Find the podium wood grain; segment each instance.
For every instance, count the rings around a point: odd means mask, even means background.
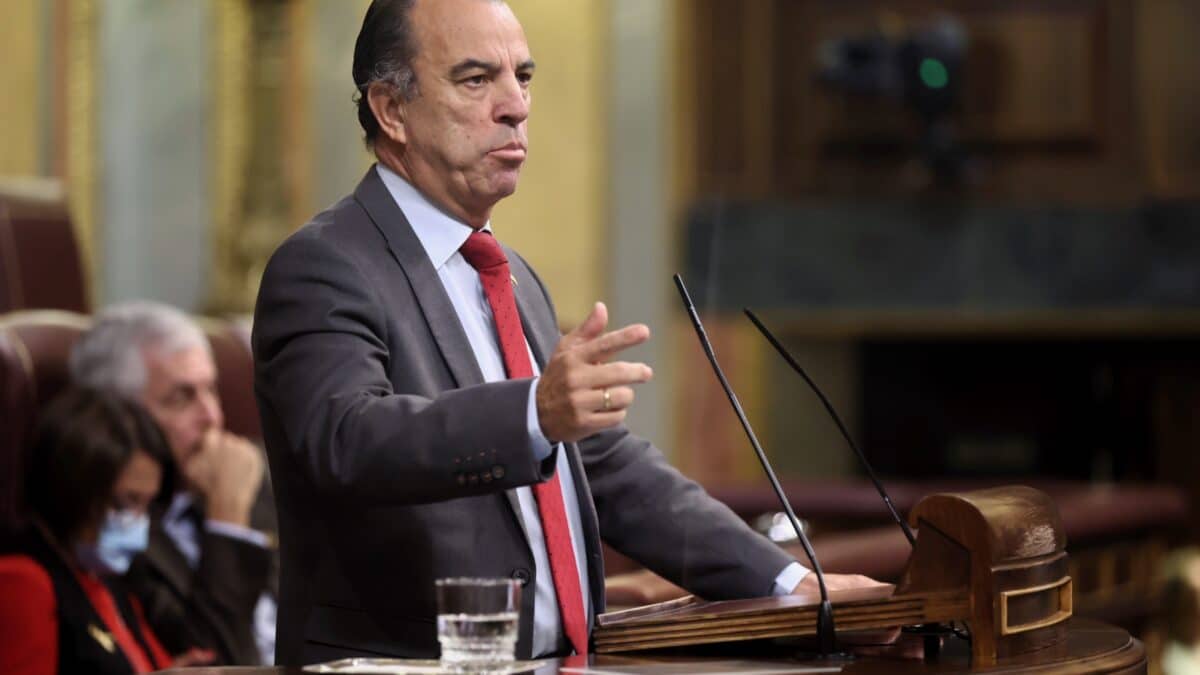
[[[1025,486],[1011,486],[961,493],[927,495],[908,515],[917,537],[908,565],[898,585],[829,592],[838,631],[866,630],[961,621],[971,629],[973,665],[990,666],[1005,657],[1042,651],[1065,641],[1065,625],[1073,613],[1073,587],[1059,514],[1047,494]],[[609,654],[697,645],[730,643],[764,638],[814,636],[817,631],[817,594],[706,602],[692,597],[598,616],[594,636],[594,651]]]
[[[949,644],[937,662],[907,661],[876,657],[859,657],[845,664],[842,673],[846,675],[942,675],[976,673],[1015,675],[1052,673],[1066,675],[1080,675],[1085,673],[1142,674],[1147,672],[1146,654],[1141,642],[1134,639],[1124,630],[1092,620],[1073,618],[1066,627],[1066,640],[1042,650],[1002,659],[994,666],[971,669],[969,651],[961,643]],[[731,657],[700,658],[676,655],[666,656],[593,655],[592,662],[595,667],[613,666],[634,667],[667,662],[676,663],[701,663],[707,660],[758,659],[776,664],[785,660],[787,655],[768,645],[757,648],[754,653]],[[300,668],[274,667],[235,667],[231,668],[192,668],[161,671],[166,675],[305,675]],[[577,666],[577,660],[558,661],[538,671],[536,675],[558,675],[564,665]]]

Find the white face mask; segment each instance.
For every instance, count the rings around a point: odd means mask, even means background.
[[[109,509],[96,541],[91,544],[80,543],[76,547],[76,555],[84,568],[96,574],[124,574],[129,568],[135,555],[146,550],[148,543],[149,517],[146,513],[138,513],[133,511]]]

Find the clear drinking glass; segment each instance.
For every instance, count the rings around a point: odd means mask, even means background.
[[[436,580],[438,638],[441,648],[441,663],[458,668],[470,668],[514,661],[518,628],[521,587],[516,580],[505,578],[448,578]]]

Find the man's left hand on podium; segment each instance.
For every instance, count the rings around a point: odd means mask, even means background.
[[[687,591],[648,570],[638,571],[610,576],[605,581],[606,601],[610,608],[633,607],[667,601],[686,595]],[[862,575],[848,574],[827,574],[826,579],[827,588],[832,591],[857,588],[878,587],[887,585]],[[794,594],[819,594],[815,575],[809,572],[793,591]]]
[[[888,585],[863,575],[853,574],[825,574],[826,590],[833,591],[884,586]],[[809,572],[793,590],[793,594],[820,594],[816,573]]]
[[[921,636],[904,634],[898,628],[846,632],[838,631],[837,635],[839,646],[861,656],[873,656],[885,658],[910,659],[921,659],[924,655],[924,644]],[[888,585],[863,575],[851,574],[825,574],[826,588],[831,591],[887,586]],[[809,572],[793,591],[793,594],[801,594],[819,597],[819,588],[815,574]]]

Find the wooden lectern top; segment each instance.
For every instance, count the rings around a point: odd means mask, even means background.
[[[1016,486],[961,493],[930,495],[915,506],[908,518],[919,534],[904,575],[897,586],[830,593],[838,632],[960,621],[969,627],[972,637],[972,656],[975,666],[993,665],[1000,659],[1041,650],[1066,640],[1065,624],[1072,615],[1072,588],[1061,522],[1052,501],[1043,493],[1030,487]],[[819,597],[814,594],[709,603],[693,597],[599,616],[594,636],[597,652],[611,653],[815,634]]]
[[[970,550],[985,553],[992,563],[1028,560],[1065,551],[1066,541],[1058,511],[1050,498],[1043,492],[1027,486],[1008,486],[961,493],[934,494],[921,500],[910,513],[909,522],[914,527],[920,527],[922,523],[938,523],[944,534],[962,543]]]
[[[691,596],[664,603],[599,616],[594,636],[597,654],[551,662],[536,675],[567,675],[684,672],[710,672],[732,658],[748,664],[771,664],[771,673],[804,672],[814,666],[831,665],[844,675],[913,675],[979,672],[1014,674],[1146,673],[1145,648],[1125,631],[1087,619],[1071,619],[1071,581],[1066,571],[1065,541],[1056,509],[1045,495],[1031,488],[1013,487],[927,497],[913,509],[909,517],[919,534],[902,581],[897,586],[831,592],[838,632],[962,620],[971,629],[971,645],[952,639],[944,650],[921,661],[865,657],[844,662],[798,661],[792,658],[796,648],[755,639],[815,634],[817,596],[802,595],[709,603]],[[300,668],[186,669],[190,675],[300,675]],[[735,655],[702,656],[703,649],[662,651],[658,648],[708,644]]]

